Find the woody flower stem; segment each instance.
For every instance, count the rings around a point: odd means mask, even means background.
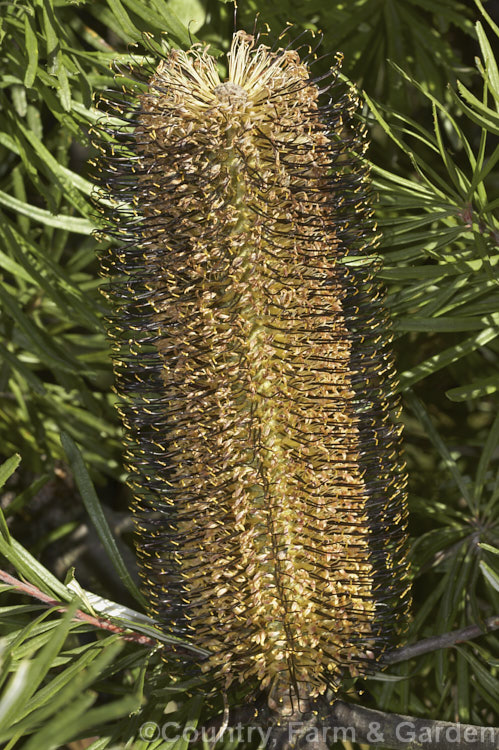
[[[353,729],[356,742],[368,744],[372,747],[381,747],[387,750],[455,750],[459,747],[464,747],[468,750],[496,750],[499,746],[499,728],[478,726],[424,719],[397,714],[391,714],[346,703],[342,701],[335,701],[327,718],[327,726],[331,729],[340,727]],[[317,744],[301,745],[302,750],[318,748]]]

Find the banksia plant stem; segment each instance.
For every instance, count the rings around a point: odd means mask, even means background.
[[[248,34],[236,32],[228,57],[228,80],[222,81],[207,47],[195,46],[187,52],[171,50],[145,85],[128,92],[116,106],[123,123],[103,140],[102,179],[114,202],[107,231],[121,241],[102,262],[114,278],[108,290],[115,310],[111,328],[116,348],[116,375],[126,435],[143,582],[153,611],[170,630],[211,651],[204,667],[225,685],[252,679],[275,700],[286,694],[316,696],[338,686],[342,672],[361,675],[379,667],[379,659],[402,625],[408,608],[405,477],[401,455],[388,320],[375,281],[375,236],[364,165],[365,134],[354,118],[357,102],[351,91],[338,83],[338,60],[328,78],[316,83],[311,76],[312,59],[302,60],[296,49],[270,49]]]

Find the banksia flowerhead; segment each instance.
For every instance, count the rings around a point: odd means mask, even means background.
[[[116,278],[109,288],[115,308],[112,330],[116,345],[116,372],[126,434],[143,581],[152,609],[169,630],[212,652],[204,667],[225,683],[252,680],[278,697],[287,691],[315,696],[337,686],[342,671],[363,675],[371,670],[405,617],[408,602],[405,542],[405,475],[399,453],[399,428],[392,420],[397,411],[389,332],[380,292],[373,280],[375,239],[361,158],[365,147],[363,128],[353,120],[356,98],[337,81],[337,65],[321,83],[312,80],[309,66],[293,48],[271,50],[244,32],[237,32],[228,55],[228,79],[222,83],[208,48],[196,45],[186,53],[172,49],[147,84],[135,90],[135,104],[117,106],[121,120],[100,163],[114,203],[109,230],[122,243],[103,262]]]

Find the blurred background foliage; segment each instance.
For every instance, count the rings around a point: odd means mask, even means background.
[[[365,93],[361,117],[368,122],[372,142],[370,153],[384,266],[381,274],[391,312],[404,409],[406,459],[409,467],[414,607],[409,639],[415,641],[499,614],[498,464],[499,246],[499,76],[495,53],[499,36],[499,2],[448,0],[273,0],[240,0],[237,27],[268,29],[272,40],[291,22],[297,35],[305,28],[321,34],[315,69],[319,74],[337,50],[344,52],[344,73]],[[0,438],[3,457],[0,534],[4,569],[33,584],[57,602],[77,597],[82,610],[90,612],[96,601],[113,617],[117,612],[104,598],[141,609],[136,595],[132,533],[121,461],[120,425],[117,417],[97,253],[102,248],[92,233],[97,222],[89,160],[94,154],[89,132],[99,115],[94,106],[101,92],[113,87],[113,66],[150,60],[150,45],[187,47],[197,39],[210,44],[215,55],[227,50],[234,25],[234,7],[219,0],[21,0],[0,3]],[[172,715],[194,726],[206,710],[191,689],[197,678],[164,673],[155,654],[139,643],[126,643],[17,594],[5,583],[0,610],[3,660],[0,665],[0,740],[9,748],[53,748],[92,736],[91,747],[169,747],[138,740],[139,725],[171,705]],[[365,681],[364,705],[426,717],[488,725],[497,721],[499,705],[497,635],[491,635],[390,668],[383,679]],[[67,587],[74,578],[97,596],[92,605],[78,585]]]

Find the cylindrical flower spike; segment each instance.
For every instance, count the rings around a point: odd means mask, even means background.
[[[364,128],[353,120],[357,99],[337,82],[337,64],[321,88],[312,80],[309,66],[293,48],[272,50],[244,32],[237,32],[228,55],[228,80],[222,81],[207,47],[195,46],[187,52],[171,51],[136,97],[133,122],[125,117],[102,161],[106,185],[115,202],[109,231],[122,240],[103,264],[116,278],[109,292],[116,309],[111,330],[115,340],[117,388],[121,396],[138,533],[138,549],[144,584],[152,609],[168,629],[212,652],[204,667],[229,684],[253,679],[275,696],[287,691],[314,696],[338,685],[341,673],[368,674],[404,619],[408,605],[405,478],[400,448],[389,330],[380,292],[373,280],[375,239],[365,170],[360,161],[365,148]]]

